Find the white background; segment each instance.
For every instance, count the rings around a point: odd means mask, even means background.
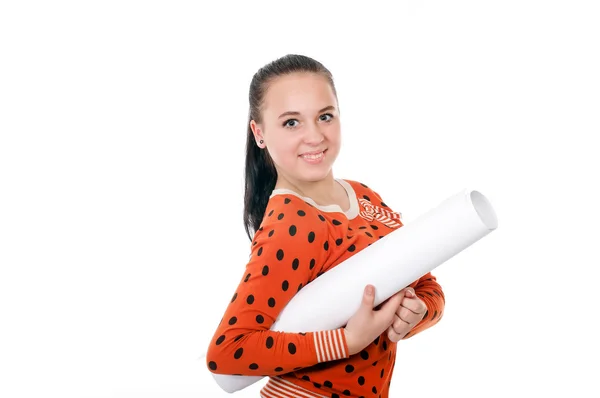
[[[316,1],[289,2],[61,1],[48,2],[4,1],[0,7],[0,397],[152,398],[225,397],[198,356],[204,351],[243,273],[250,247],[242,222],[244,152],[250,78],[261,66],[288,53],[306,54],[322,62],[334,74],[342,113],[343,149],[334,167],[334,176],[361,181],[378,191],[391,208],[403,213],[405,225],[464,187],[479,190],[491,201],[498,215],[499,228],[434,271],[447,296],[446,315],[436,327],[400,344],[391,397],[461,397],[599,396],[598,375],[598,233],[600,100],[600,8],[596,1],[411,1],[339,3]],[[257,397],[262,381],[233,396]]]

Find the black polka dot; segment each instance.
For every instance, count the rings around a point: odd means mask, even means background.
[[[272,237],[273,233],[274,235],[274,230],[271,230],[268,235],[268,237]]]
[[[308,375],[304,375],[303,374],[302,379],[306,381],[310,381],[310,379]]]
[[[299,292],[303,287],[303,285],[301,282],[300,284],[297,291]]]
[[[316,382],[313,382],[313,385],[317,388],[321,388],[321,384]]]
[[[338,240],[337,238],[335,242],[337,246],[339,246],[343,243],[343,239],[339,238]]]
[[[302,217],[306,215],[306,213],[302,210],[298,210],[297,214]]]
[[[253,295],[249,295],[247,298],[247,300],[246,300],[248,304],[253,304],[254,300],[254,296]]]
[[[327,220],[320,214],[318,216],[320,220],[324,222],[325,221]]]
[[[351,394],[351,392],[350,391],[346,389],[346,390],[343,391],[343,395],[350,396]]]
[[[269,349],[273,347],[274,341],[273,337],[269,336],[266,340],[266,345],[267,349]]]
[[[346,365],[345,370],[348,373],[350,373],[354,371],[354,366],[353,366],[349,364],[350,365]]]
[[[292,268],[293,270],[297,270],[299,266],[299,259],[297,258],[295,258],[292,263]]]
[[[332,388],[333,386],[332,382],[331,382],[327,380],[324,382],[324,386],[329,387],[327,388]]]
[[[279,220],[283,219],[284,217],[284,213],[280,213],[277,218]]]
[[[368,201],[370,201],[370,199],[367,195],[363,195],[363,198],[367,200]]]
[[[291,201],[291,199],[287,198],[285,198],[284,203],[285,204],[289,204]]]
[[[361,351],[360,355],[363,360],[367,360],[369,359],[369,355],[367,351],[363,350],[364,351]]]
[[[293,355],[294,354],[296,353],[296,348],[295,344],[291,343],[288,344],[288,349],[289,353]]]
[[[226,336],[222,335],[216,340],[216,345],[220,345],[225,339],[225,337]]]
[[[231,300],[231,303],[233,303],[237,297],[237,292],[235,293],[234,294]]]
[[[234,358],[237,359],[241,358],[241,357],[243,354],[243,348],[240,348],[236,350],[234,354]]]
[[[276,303],[274,298],[272,297],[268,299],[268,303],[269,307],[273,308],[273,306],[274,308]]]
[[[266,265],[265,265],[262,270],[262,275],[265,276],[269,273],[269,267]]]
[[[244,280],[244,282],[247,282],[249,279],[251,275],[250,273],[248,274],[247,274]]]
[[[284,257],[284,253],[282,249],[279,249],[277,252],[276,256],[279,261],[281,261]]]
[[[349,246],[347,250],[350,252],[354,252],[356,250],[356,246],[353,244],[350,246]]]
[[[271,210],[268,214],[269,217],[272,215],[274,210]]]
[[[360,230],[368,228],[365,226],[360,226],[359,229]]]
[[[297,227],[295,225],[291,225],[289,229],[289,233],[292,237],[293,236],[295,235],[297,231]]]
[[[249,365],[249,369],[255,370],[258,369],[259,366],[257,365],[259,364],[253,363]]]
[[[311,231],[308,235],[308,242],[311,243],[314,241],[315,237],[315,233]]]
[[[359,184],[366,188],[370,188],[368,186],[363,183],[361,183]]]
[[[231,317],[228,322],[230,324],[228,325],[233,325],[237,322],[237,318],[234,316],[235,317]]]
[[[264,321],[264,317],[261,315],[257,315],[256,317],[256,321],[258,324],[262,324]]]
[[[332,223],[337,226],[342,224],[341,222],[336,219],[334,219],[333,218]]]
[[[378,230],[378,226],[374,225],[370,225],[373,230]]]
[[[245,335],[241,334],[237,336],[236,336],[234,340],[234,342],[236,342],[240,340],[240,339]]]
[[[261,255],[263,251],[263,247],[262,247],[258,249],[257,256],[261,256]]]
[[[377,390],[375,386],[372,387],[372,392],[376,394],[377,392]]]
[[[385,341],[383,341],[382,346],[384,350],[387,350],[388,346],[387,347],[387,342]]]
[[[289,287],[289,282],[286,280],[284,280],[282,284],[282,289],[283,291],[287,291]]]
[[[374,344],[377,345],[378,345],[380,338],[380,336],[379,336],[374,340]]]
[[[375,361],[372,365],[372,366],[376,366],[378,362],[379,361]]]
[[[210,361],[209,364],[209,368],[214,371],[217,369],[217,365],[214,361]]]
[[[276,372],[280,372],[283,371],[283,368],[281,367],[276,367],[275,370]]]
[[[361,375],[358,379],[359,386],[360,385],[364,385],[365,381],[365,378],[362,376]]]
[[[325,241],[324,246],[324,250],[325,250],[327,251],[329,247],[329,245],[328,241]]]
[[[384,370],[382,367],[380,374],[380,378],[383,378],[384,374]]]
[[[384,207],[390,207],[388,205],[383,202],[381,202],[381,206]]]
[[[366,235],[372,238],[373,238],[373,235],[368,232],[365,232]]]
[[[331,398],[340,398],[338,394],[336,393],[332,393]]]
[[[311,259],[309,267],[312,270],[314,267],[316,262],[315,259]]]

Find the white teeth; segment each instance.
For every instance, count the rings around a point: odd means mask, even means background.
[[[321,158],[323,156],[323,152],[320,153],[316,155],[303,155],[303,158],[307,159],[314,160]]]

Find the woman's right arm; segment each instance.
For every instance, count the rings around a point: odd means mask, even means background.
[[[306,205],[304,217],[293,211],[286,212],[282,221],[277,220],[278,212],[268,217],[253,239],[251,256],[241,280],[209,345],[206,362],[209,369],[212,373],[257,376],[268,376],[284,374],[299,368],[309,367],[322,362],[348,358],[349,352],[344,329],[302,333],[279,332],[270,330],[279,314],[296,293],[315,276],[327,258],[328,227],[318,219],[313,209]]]

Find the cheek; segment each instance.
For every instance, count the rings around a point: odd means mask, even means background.
[[[297,143],[292,140],[279,140],[270,144],[270,153],[274,161],[278,164],[283,164],[281,165],[289,164],[296,161],[298,148],[299,143]]]

